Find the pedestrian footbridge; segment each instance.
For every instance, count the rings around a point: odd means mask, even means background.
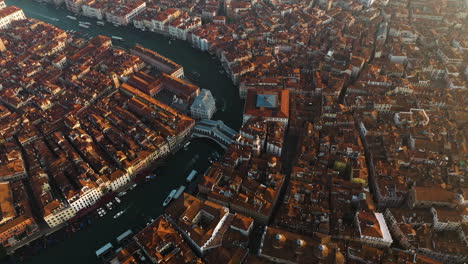
[[[236,131],[224,124],[224,122],[220,120],[215,121],[215,120],[203,119],[198,121],[194,127],[191,137],[194,138],[207,138],[212,140],[219,144],[219,145],[225,149],[232,143],[235,141],[235,138],[238,133]]]

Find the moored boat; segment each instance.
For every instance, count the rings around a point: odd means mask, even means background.
[[[168,205],[170,203],[177,191],[176,189],[173,189],[164,201],[163,204],[164,207]]]
[[[121,216],[124,212],[125,211],[120,211],[116,214],[115,214],[113,218],[115,219]]]
[[[156,177],[156,175],[149,175],[147,176],[146,177],[147,180],[155,179]]]
[[[175,194],[173,198],[173,199],[177,199],[184,191],[186,188],[186,186],[182,185],[181,185]]]
[[[191,182],[194,178],[196,176],[197,172],[196,170],[192,170],[190,174],[187,176],[186,180],[187,182]]]

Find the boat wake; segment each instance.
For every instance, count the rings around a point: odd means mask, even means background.
[[[125,209],[124,209],[116,213],[113,217],[114,219],[118,218],[128,210],[132,205],[127,206]]]
[[[44,15],[34,12],[29,12],[37,16],[42,17],[48,19],[52,21],[60,21],[60,19]]]

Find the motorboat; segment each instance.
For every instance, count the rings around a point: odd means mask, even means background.
[[[121,216],[124,212],[125,211],[120,211],[114,215],[113,218],[115,219]]]
[[[173,189],[164,201],[163,204],[164,207],[168,205],[169,204],[176,193],[178,191],[175,189]]]
[[[115,40],[124,41],[124,39],[120,37],[116,36],[111,36],[111,38]]]
[[[150,175],[146,176],[147,181],[148,180],[151,180],[156,178],[156,175],[152,174],[154,175]]]

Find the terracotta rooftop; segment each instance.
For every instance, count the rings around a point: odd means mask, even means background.
[[[228,213],[228,209],[215,203],[208,201],[203,201],[187,193],[183,193],[177,200],[173,201],[167,209],[165,213],[173,219],[176,225],[182,230],[201,248],[214,234],[215,229],[218,225],[223,217]]]
[[[416,186],[412,188],[414,188],[416,196],[416,200],[423,201],[431,201],[447,203],[456,203],[455,197],[455,193],[452,192],[441,188],[426,187],[422,187]]]
[[[0,9],[0,19],[8,16],[14,13],[22,10],[21,8],[14,6],[7,6],[6,8]]]
[[[8,183],[1,183],[0,186],[0,222],[15,217],[15,211],[13,203],[13,196],[12,192],[10,188],[10,184]]]
[[[294,263],[335,263],[344,263],[344,258],[341,252],[339,252],[335,244],[330,242],[330,237],[326,235],[317,233],[312,238],[289,232],[271,227],[266,227],[264,231],[260,248],[260,256],[265,256],[282,260],[283,262]]]
[[[246,101],[244,111],[244,115],[248,115],[260,117],[268,117],[289,118],[289,91],[281,89],[248,89],[247,94]]]
[[[194,264],[202,263],[201,259],[198,258],[174,227],[162,216],[161,216],[155,220],[155,221],[145,228],[135,236],[135,240],[139,243],[154,262],[167,264],[190,263]]]

